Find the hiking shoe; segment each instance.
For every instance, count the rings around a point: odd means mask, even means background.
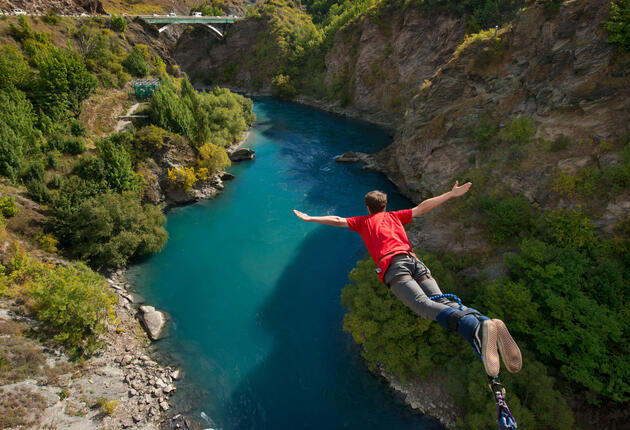
[[[522,358],[520,350],[517,344],[511,336],[504,322],[498,319],[492,319],[497,330],[497,342],[498,350],[505,366],[510,373],[516,373],[520,371],[522,367]]]
[[[466,315],[459,321],[458,332],[470,344],[482,361],[486,372],[490,376],[497,376],[500,369],[500,361],[497,349],[497,327],[494,321],[482,316],[478,317],[474,315]]]

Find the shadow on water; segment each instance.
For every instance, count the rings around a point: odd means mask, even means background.
[[[364,428],[395,429],[437,429],[442,427],[427,418],[410,412],[397,395],[388,391],[385,382],[370,374],[361,359],[359,349],[348,335],[341,330],[344,312],[340,304],[340,290],[349,280],[340,274],[339,266],[351,265],[364,255],[362,251],[340,256],[338,252],[322,253],[321,251],[339,243],[340,235],[355,234],[346,230],[322,227],[309,233],[278,281],[274,291],[260,312],[260,321],[264,328],[272,333],[274,346],[264,361],[252,370],[226,400],[226,420],[228,429],[355,429]],[[312,306],[313,303],[326,305],[320,307]]]

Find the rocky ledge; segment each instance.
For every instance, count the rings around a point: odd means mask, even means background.
[[[458,416],[462,416],[462,412],[455,404],[453,400],[445,390],[444,379],[439,375],[432,375],[425,380],[414,378],[406,381],[402,381],[395,375],[380,368],[380,373],[387,381],[392,389],[401,394],[406,404],[415,410],[425,415],[433,418],[447,428],[455,428]]]

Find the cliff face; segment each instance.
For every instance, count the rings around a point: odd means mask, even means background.
[[[453,51],[464,36],[465,26],[460,20],[441,16],[429,17],[417,10],[410,9],[405,12],[387,11],[377,19],[366,17],[351,25],[336,34],[332,48],[326,53],[325,62],[326,66],[324,82],[328,88],[336,88],[338,82],[345,81],[347,85],[342,88],[340,96],[342,105],[357,116],[379,123],[394,127],[396,121],[403,116],[408,102],[421,86],[425,80],[431,78],[436,71],[447,63]]]
[[[522,115],[531,117],[537,125],[537,137],[551,139],[563,134],[576,141],[612,141],[627,131],[630,104],[628,67],[630,63],[629,54],[621,54],[606,42],[606,35],[600,24],[607,16],[608,5],[604,1],[588,1],[566,3],[557,14],[550,15],[541,7],[532,7],[522,12],[512,26],[492,37],[471,44],[435,73],[429,84],[413,98],[398,130],[394,144],[381,154],[385,162],[385,170],[407,195],[415,199],[420,199],[441,189],[458,173],[470,169],[470,158],[477,156],[476,165],[484,156],[472,140],[469,132],[483,120],[503,125],[510,118]],[[524,193],[532,200],[546,205],[552,203],[537,192],[566,153],[557,154],[547,153],[528,168],[504,170],[505,181],[514,192]],[[585,165],[598,161],[593,156],[581,161]],[[534,155],[522,154],[526,160]]]

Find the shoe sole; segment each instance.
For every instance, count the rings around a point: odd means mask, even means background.
[[[482,322],[482,338],[484,341],[482,347],[482,361],[487,374],[490,376],[497,376],[500,369],[500,362],[497,347],[497,326],[493,320],[486,320]]]
[[[504,322],[497,319],[493,319],[497,330],[498,349],[505,366],[510,373],[516,373],[520,371],[522,367],[522,356],[519,347],[510,334]]]

